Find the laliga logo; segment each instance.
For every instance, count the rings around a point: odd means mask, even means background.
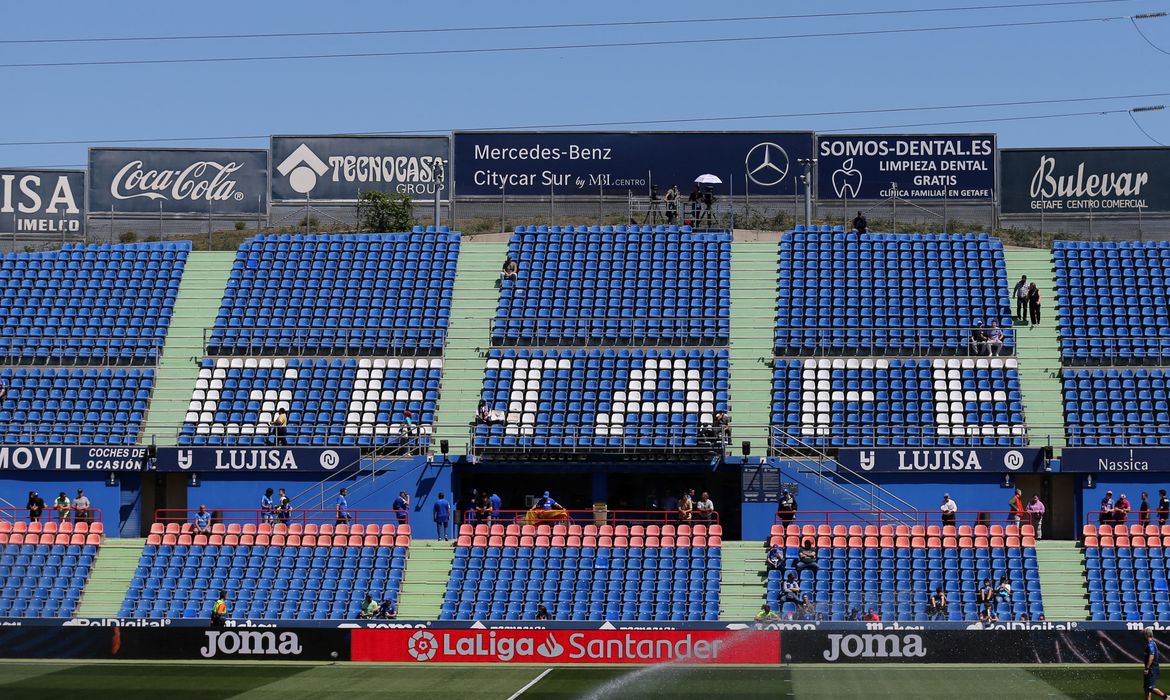
[[[438,643],[435,636],[430,631],[417,631],[409,638],[407,648],[411,657],[418,661],[427,662],[436,655],[438,648]]]
[[[289,184],[294,191],[303,194],[311,192],[317,184],[317,177],[325,174],[330,168],[304,143],[294,150],[276,169],[280,174],[288,177]]]
[[[774,186],[783,181],[787,175],[789,167],[789,158],[785,150],[777,144],[769,142],[764,142],[756,145],[750,149],[745,158],[745,164],[747,175],[752,182],[762,186]]]
[[[322,468],[328,471],[336,468],[340,462],[340,458],[337,452],[333,450],[323,450],[320,456],[320,464]]]
[[[1018,450],[1012,450],[1005,453],[1003,461],[1006,468],[1013,471],[1020,469],[1024,463],[1024,457]]]
[[[863,180],[862,173],[853,167],[853,157],[845,160],[840,168],[832,173],[832,182],[837,198],[843,198],[847,197],[857,199]]]

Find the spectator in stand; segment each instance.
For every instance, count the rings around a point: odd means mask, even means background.
[[[271,426],[273,433],[275,446],[287,446],[287,433],[289,418],[286,407],[280,406],[277,411],[271,422]]]
[[[853,230],[860,234],[865,234],[868,230],[868,225],[867,220],[861,211],[858,211],[855,217],[852,221],[852,226]]]
[[[1138,523],[1143,528],[1150,523],[1150,509],[1148,501],[1148,493],[1143,491],[1141,494],[1141,500],[1138,511],[1139,520]]]
[[[280,488],[278,492],[278,497],[276,509],[276,514],[278,521],[286,525],[290,524],[291,516],[291,501],[287,495],[284,488]]]
[[[399,432],[400,440],[405,447],[405,452],[408,456],[413,454],[413,450],[419,434],[419,429],[415,422],[413,413],[410,409],[406,409],[403,414],[403,421],[399,428]]]
[[[771,610],[770,606],[765,602],[762,606],[760,611],[756,614],[755,619],[757,622],[776,621],[780,619],[778,615]]]
[[[90,501],[82,489],[78,489],[77,494],[73,502],[74,518],[74,523],[92,523],[92,518],[91,505]]]
[[[396,619],[397,615],[396,606],[394,600],[390,598],[386,598],[378,609],[375,617],[378,619]]]
[[[1025,622],[1030,622],[1030,617],[1027,612],[1021,612],[1018,617],[1018,621]]]
[[[1011,602],[1012,598],[1012,587],[1006,576],[1001,576],[999,583],[996,588],[995,593],[996,598],[1003,602]]]
[[[717,411],[714,416],[714,423],[719,435],[721,445],[725,445],[729,443],[731,436],[731,423],[730,418],[726,411]]]
[[[437,501],[433,504],[433,519],[436,525],[439,541],[449,541],[450,537],[450,526],[451,504],[445,497],[445,493],[439,492]]]
[[[506,280],[515,281],[518,275],[518,265],[516,260],[509,254],[502,266],[501,271],[501,281]]]
[[[491,518],[493,522],[499,521],[501,514],[501,510],[502,500],[500,496],[494,492],[489,495],[489,502],[491,506]]]
[[[944,494],[940,509],[942,525],[956,525],[957,505],[951,498],[949,494]]]
[[[1030,283],[1028,290],[1028,301],[1030,320],[1030,325],[1034,326],[1039,324],[1041,319],[1041,298],[1040,293],[1035,283]]]
[[[1157,509],[1159,525],[1166,525],[1168,520],[1170,517],[1170,497],[1167,496],[1167,491],[1164,489],[1159,489],[1159,501]]]
[[[1025,512],[1025,508],[1022,497],[1022,492],[1020,488],[1016,488],[1013,496],[1009,503],[1009,519],[1018,527],[1020,526]]]
[[[58,522],[64,523],[68,521],[70,510],[70,500],[64,491],[61,491],[56,499],[54,500],[53,507],[57,515]]]
[[[675,224],[678,214],[678,204],[680,197],[680,191],[678,185],[676,184],[669,189],[664,196],[664,201],[666,205],[666,220],[667,224]]]
[[[0,403],[6,398],[8,391],[8,387],[6,382],[2,379],[0,379]]]
[[[1032,498],[1026,509],[1031,523],[1034,526],[1036,539],[1042,539],[1042,531],[1043,521],[1046,510],[1045,506],[1040,499],[1038,494],[1033,494]]]
[[[881,621],[881,617],[872,606],[862,618],[863,621]]]
[[[1004,338],[1004,334],[997,321],[992,321],[990,328],[987,332],[987,345],[989,354],[993,356],[999,356],[1002,350]]]
[[[273,488],[267,488],[262,496],[260,508],[261,514],[261,518],[263,522],[275,522],[275,508],[273,500]]]
[[[35,491],[30,491],[28,501],[26,507],[28,511],[30,522],[39,522],[45,509],[45,503],[42,497]]]
[[[927,614],[929,620],[946,620],[949,616],[949,603],[945,592],[942,587],[937,587],[935,593],[929,597],[927,605]]]
[[[348,507],[347,496],[348,492],[346,488],[341,488],[337,497],[335,505],[336,524],[347,524],[351,521],[352,517]]]
[[[979,608],[978,615],[978,621],[981,623],[988,623],[993,621],[993,613],[989,604]]]
[[[201,505],[193,518],[193,523],[195,534],[200,534],[207,535],[211,533],[211,520],[212,514],[207,510],[205,505]]]
[[[994,600],[995,592],[991,584],[991,578],[984,578],[982,586],[977,593],[977,603],[989,607]]]
[[[773,544],[769,549],[766,556],[766,567],[768,571],[778,570],[783,574],[786,568],[785,553],[783,549],[777,544]]]
[[[358,616],[359,619],[373,619],[376,615],[379,608],[378,604],[371,595],[367,592],[361,606]]]
[[[801,586],[794,573],[789,573],[785,582],[781,597],[781,602],[788,602],[795,603],[799,602],[801,593]]]
[[[1028,316],[1028,299],[1029,285],[1026,275],[1022,275],[1020,280],[1018,281],[1013,289],[1012,295],[1016,300],[1016,311],[1015,315],[1016,319],[1022,322],[1027,320]]]
[[[682,497],[679,501],[677,512],[678,521],[681,523],[686,523],[690,521],[694,510],[694,505],[692,497],[693,488],[683,492]]]
[[[785,488],[781,494],[777,508],[777,513],[782,523],[786,526],[792,523],[798,511],[798,505],[794,496]]]
[[[1114,517],[1114,503],[1112,491],[1110,489],[1102,499],[1100,504],[1099,519],[1099,523],[1102,525],[1112,524]]]
[[[983,326],[983,322],[976,322],[975,327],[971,330],[970,341],[971,354],[979,356],[987,354],[987,348],[988,338],[987,333]]]
[[[210,617],[210,625],[214,628],[224,628],[227,617],[228,611],[226,602],[227,594],[226,590],[221,589],[218,594],[218,598],[213,602]]]
[[[815,573],[819,571],[818,556],[812,539],[805,539],[798,553],[798,559],[794,567],[798,573],[806,569],[810,569]]]
[[[669,489],[664,496],[661,502],[662,510],[667,513],[677,513],[679,505],[679,500]]]
[[[489,405],[486,400],[481,399],[479,402],[476,413],[476,423],[481,424],[490,424],[491,411]]]
[[[815,606],[806,593],[801,598],[800,602],[797,607],[797,615],[800,620],[811,621],[815,619],[816,611]]]
[[[844,616],[844,621],[848,621],[851,622],[856,621],[860,621],[861,617],[859,609],[853,608]]]
[[[535,619],[539,621],[546,621],[550,620],[550,615],[548,610],[545,605],[543,603],[539,604],[536,612]]]
[[[406,490],[401,490],[393,503],[392,508],[395,512],[399,526],[408,524],[410,498]]]
[[[688,201],[691,209],[691,223],[697,225],[701,214],[702,194],[699,183],[695,183],[691,192],[688,197]]]
[[[695,504],[697,515],[696,519],[703,522],[713,522],[715,518],[715,510],[714,505],[710,497],[708,492],[702,492],[700,498]]]
[[[490,499],[488,494],[485,492],[480,495],[479,501],[475,506],[476,520],[476,524],[490,524],[491,520],[492,509]]]
[[[1128,515],[1131,510],[1131,505],[1125,494],[1121,494],[1115,503],[1113,519],[1114,524],[1124,526]]]

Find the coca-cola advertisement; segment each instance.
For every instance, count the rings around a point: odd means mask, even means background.
[[[780,662],[780,634],[776,632],[748,631],[616,630],[538,630],[354,629],[352,633],[352,660],[359,661],[492,663],[591,664],[776,664]]]
[[[91,213],[126,213],[206,216],[255,214],[266,212],[268,204],[268,150],[185,149],[140,149],[94,148],[90,150],[89,202]]]

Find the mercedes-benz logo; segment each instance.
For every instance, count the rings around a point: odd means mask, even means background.
[[[779,184],[786,178],[790,164],[788,155],[783,148],[773,142],[764,142],[756,145],[750,149],[745,158],[746,173],[751,181],[762,186],[773,186]]]

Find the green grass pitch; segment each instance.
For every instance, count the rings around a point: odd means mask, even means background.
[[[9,700],[60,698],[110,699],[209,700],[232,697],[289,700],[295,698],[474,698],[478,700],[601,698],[781,698],[929,698],[1005,700],[1023,698],[1086,700],[1141,697],[1141,672],[1138,667],[1064,666],[809,666],[766,669],[665,666],[634,668],[571,668],[362,664],[246,663],[194,662],[190,663],[26,662],[0,662],[0,697]]]

